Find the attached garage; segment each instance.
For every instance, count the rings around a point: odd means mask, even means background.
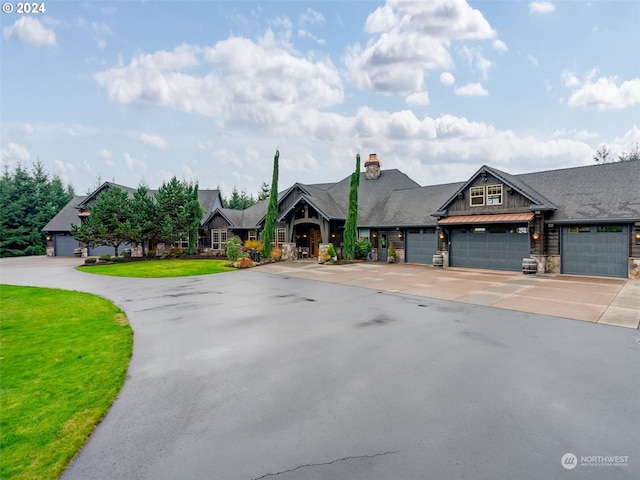
[[[53,235],[55,256],[74,256],[75,251],[79,246],[79,242],[73,237],[69,234],[63,233],[57,233]]]
[[[572,274],[602,276],[627,278],[628,274],[629,242],[629,227],[625,225],[583,225],[581,226],[566,226],[562,227],[561,248],[561,272],[567,274]]]
[[[450,237],[449,265],[453,267],[465,267],[512,271],[520,271],[522,267],[522,259],[529,256],[529,239],[527,226],[515,225],[490,225],[452,229]]]
[[[431,264],[433,260],[433,255],[437,253],[437,236],[435,228],[425,228],[421,229],[411,229],[406,232],[405,255],[405,261],[410,263]]]

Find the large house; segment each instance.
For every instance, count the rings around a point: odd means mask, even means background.
[[[358,237],[371,240],[374,250],[373,259],[386,261],[389,244],[393,243],[398,261],[431,264],[435,256],[441,256],[444,266],[520,271],[525,258],[536,258],[538,272],[640,278],[640,162],[633,161],[512,175],[489,166],[482,166],[465,182],[422,187],[398,169],[382,170],[377,155],[371,154],[364,165],[359,188]],[[296,183],[278,195],[278,214],[274,242],[297,256],[316,257],[323,245],[330,243],[340,249],[347,214],[350,176],[336,183],[312,184]],[[218,191],[209,191],[217,193],[217,198],[208,194],[208,203],[202,206],[208,212],[202,223],[200,247],[215,252],[223,252],[228,238],[236,234],[244,240],[257,239],[264,225],[268,200],[241,211],[223,208]],[[87,204],[86,197],[77,197],[45,227],[51,239],[52,255],[61,254],[55,247],[59,235],[64,235],[63,223],[73,221],[70,209],[75,208],[76,218]]]

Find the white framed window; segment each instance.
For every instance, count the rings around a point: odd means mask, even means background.
[[[496,185],[491,185],[487,186],[486,191],[487,199],[486,200],[487,205],[502,205],[502,184],[498,184]]]
[[[481,206],[485,204],[485,190],[484,186],[480,186],[476,187],[470,187],[470,206]]]
[[[211,248],[215,251],[225,250],[227,241],[227,229],[211,229]]]
[[[365,239],[369,240],[370,238],[370,229],[368,228],[359,228],[358,231],[358,238],[361,239]]]
[[[286,228],[280,227],[278,227],[274,229],[274,233],[272,239],[272,243],[276,245],[281,245],[285,243],[286,237]]]
[[[257,241],[258,237],[257,232],[257,230],[249,230],[248,235],[248,240],[251,241]]]

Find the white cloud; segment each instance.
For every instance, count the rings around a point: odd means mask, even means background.
[[[38,19],[31,16],[24,16],[15,21],[13,25],[5,27],[3,31],[4,38],[17,41],[23,43],[39,46],[56,46],[56,35],[54,30],[50,28],[46,28]]]
[[[640,77],[625,81],[620,83],[616,77],[603,77],[597,78],[594,82],[594,78],[597,74],[597,70],[594,69],[586,74],[582,82],[574,73],[566,71],[562,73],[562,79],[564,80],[565,86],[572,89],[568,102],[569,107],[574,108],[581,107],[603,111],[605,110],[624,109],[640,103]]]
[[[498,39],[495,39],[492,43],[493,50],[494,49],[500,51],[504,51],[504,52],[508,51],[508,48],[506,44],[502,41]]]
[[[320,13],[308,7],[305,12],[300,15],[298,23],[302,26],[309,25],[317,25],[325,23],[325,17]]]
[[[561,79],[563,80],[564,84],[564,86],[569,88],[578,86],[582,83],[576,75],[575,73],[568,70],[564,70],[561,75]]]
[[[479,83],[469,83],[454,90],[454,93],[459,96],[488,96],[489,92]]]
[[[410,95],[406,97],[406,103],[409,105],[424,106],[429,105],[430,101],[428,92],[425,91],[421,92],[417,92]]]
[[[115,162],[112,159],[112,152],[104,147],[98,151],[98,156],[109,166],[115,166]]]
[[[9,163],[16,162],[21,162],[26,161],[30,159],[30,154],[26,147],[22,145],[14,143],[10,143],[4,146],[3,146],[0,152],[2,157],[2,160]]]
[[[128,65],[107,70],[93,74],[97,83],[105,89],[112,100],[121,103],[144,103],[170,107],[187,112],[194,112],[215,118],[220,126],[231,119],[244,120],[252,123],[284,125],[291,124],[292,116],[303,117],[306,109],[327,107],[342,102],[344,94],[339,73],[327,58],[307,58],[290,53],[277,45],[272,32],[268,31],[258,43],[242,38],[233,37],[217,43],[211,47],[200,47],[183,45],[170,52],[163,51],[134,58]],[[204,62],[211,68],[209,72],[200,76],[182,71]]]
[[[450,85],[455,83],[455,78],[453,74],[449,72],[442,72],[440,76],[440,81],[441,83],[446,85]]]
[[[567,130],[561,129],[553,132],[553,137],[566,137],[584,141],[596,138],[600,136],[596,133],[587,131],[588,130],[579,130],[575,129]]]
[[[531,54],[529,54],[527,58],[531,64],[537,67],[537,66],[539,66],[538,58]]]
[[[299,28],[297,34],[299,38],[308,38],[312,40],[321,45],[325,45],[327,41],[323,39],[318,37],[307,31]]]
[[[160,149],[166,149],[168,146],[168,142],[162,138],[156,135],[153,135],[144,133],[139,136],[139,138],[142,142],[148,145],[153,146]]]
[[[550,13],[555,11],[555,7],[552,2],[544,1],[535,1],[529,3],[529,14],[539,14]]]
[[[424,71],[436,69],[449,69],[454,65],[449,51],[452,41],[477,40],[488,40],[496,38],[496,33],[478,10],[472,8],[463,0],[416,2],[408,2],[400,0],[388,0],[384,6],[378,8],[368,16],[365,26],[365,31],[373,36],[363,48],[359,43],[348,48],[343,58],[350,79],[359,89],[370,89],[375,91],[408,94],[424,91]],[[487,65],[481,60],[478,65],[481,70],[486,71]]]
[[[133,170],[146,169],[146,165],[144,161],[137,159],[133,158],[128,152],[125,152],[123,156],[126,166],[129,170]]]
[[[486,81],[488,77],[488,70],[495,65],[483,56],[481,48],[476,46],[474,47],[470,47],[466,45],[462,45],[457,51],[459,55],[466,59],[468,64],[479,72],[481,78]]]

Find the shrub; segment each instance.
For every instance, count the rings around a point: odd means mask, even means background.
[[[147,252],[147,258],[155,258],[157,254],[157,250],[156,249],[152,249]]]
[[[227,258],[228,258],[230,262],[236,262],[241,257],[242,251],[242,243],[241,239],[237,236],[233,236],[227,240],[226,249]]]
[[[372,245],[369,239],[364,239],[356,243],[356,257],[359,258],[366,258],[368,254],[372,249]]]
[[[327,248],[326,253],[332,258],[338,257],[337,256],[337,254],[333,244],[329,244]]]
[[[241,257],[238,263],[238,267],[239,269],[248,268],[255,266],[255,264],[250,258],[246,257]]]
[[[390,242],[388,247],[388,251],[387,253],[389,257],[395,257],[396,255],[395,248],[393,242]]]
[[[270,257],[271,259],[280,260],[282,256],[282,249],[277,247],[274,247],[271,252]]]
[[[122,262],[124,258],[121,256],[115,256],[111,258],[111,261],[115,263],[120,263]]]
[[[89,257],[91,258],[86,258],[84,262],[86,264],[95,264],[97,262],[97,258],[93,257]]]
[[[109,262],[111,259],[111,255],[106,253],[105,254],[101,254],[99,257],[99,261],[105,262]]]
[[[249,250],[251,249],[255,249],[257,251],[261,252],[263,247],[262,243],[256,240],[248,240],[244,242],[244,247]]]
[[[173,258],[176,258],[182,255],[183,251],[182,247],[174,246],[173,245],[170,249],[169,255]]]

